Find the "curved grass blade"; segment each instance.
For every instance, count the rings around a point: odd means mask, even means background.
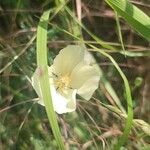
[[[121,76],[124,82],[126,94],[127,104],[127,117],[125,127],[123,134],[120,138],[117,144],[116,144],[114,149],[116,150],[120,150],[121,146],[125,144],[124,143],[127,141],[131,128],[132,128],[133,116],[133,107],[131,93],[130,87],[128,81],[126,77],[116,62],[110,55],[96,47],[90,44],[87,44],[91,47],[95,49],[103,55],[111,60],[111,61],[114,65],[117,70]]]
[[[127,0],[106,0],[107,3],[122,17],[128,22],[128,24],[132,26],[133,28],[134,29],[139,33],[146,39],[149,41],[150,41],[150,17],[146,15],[146,14],[131,3]]]
[[[53,133],[57,143],[60,149],[63,150],[65,149],[64,146],[63,140],[60,132],[56,116],[53,106],[52,101],[50,90],[48,74],[48,70],[47,53],[47,34],[48,20],[50,12],[51,11],[48,11],[44,12],[40,19],[40,20],[37,31],[37,39],[36,43],[37,49],[37,64],[40,72],[39,76],[40,80],[40,84],[42,93],[42,98],[43,98],[46,110],[49,122],[50,122]]]

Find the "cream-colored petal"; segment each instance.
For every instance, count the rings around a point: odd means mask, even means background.
[[[39,98],[39,99],[38,103],[42,105],[44,105],[44,103],[42,99],[42,94],[40,85],[39,76],[39,69],[37,68],[31,79],[31,81],[32,85],[36,92]]]
[[[85,51],[84,56],[84,60],[87,65],[92,65],[96,63],[95,59],[91,53],[86,50]]]
[[[51,92],[52,98],[54,109],[58,114],[62,114],[65,113],[75,111],[76,107],[76,90],[71,90],[71,89],[66,92],[68,93],[62,93],[60,94],[51,83]]]
[[[82,62],[76,66],[73,71],[71,75],[71,87],[75,89],[77,89],[77,94],[78,94],[82,97],[87,100],[89,100],[94,92],[98,87],[100,78],[100,74],[98,65],[95,65],[97,64],[91,66],[87,65],[83,62]]]
[[[94,92],[98,87],[100,78],[98,77],[100,76],[95,76],[93,77],[88,80],[82,85],[80,89],[78,89],[77,93],[86,100],[90,100],[90,99],[92,96]]]
[[[74,69],[71,75],[71,87],[75,89],[77,89],[81,88],[82,85],[90,79],[94,77],[98,77],[100,78],[99,70],[97,65],[92,65],[94,66],[87,65],[83,62],[82,62],[78,64]]]
[[[62,75],[71,73],[71,72],[76,65],[84,59],[85,46],[84,48],[84,46],[70,45],[65,48],[61,50],[54,60],[54,64],[53,65],[55,69],[55,73],[59,74],[57,75]]]
[[[52,75],[53,70],[53,66],[52,66],[48,68],[50,78],[49,79],[50,86],[52,98],[53,106],[55,111],[59,114],[70,112],[74,111],[76,108],[76,94],[77,90],[75,90],[69,89],[62,93],[63,92],[59,93],[60,92],[55,89],[53,78]],[[42,95],[40,85],[38,73],[39,72],[37,68],[36,70],[32,78],[31,77],[32,83],[32,85],[36,92],[39,98],[39,99],[38,103],[44,106],[45,106],[44,103],[43,98],[42,100]]]

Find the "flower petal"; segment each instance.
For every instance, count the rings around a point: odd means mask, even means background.
[[[54,109],[58,114],[60,114],[74,111],[76,108],[76,90],[69,89],[67,92],[68,93],[61,93],[61,94],[57,91],[53,85],[52,83],[51,86],[51,90],[52,98]]]
[[[52,66],[48,68],[50,78],[49,78],[51,94],[52,95],[52,99],[54,110],[59,114],[65,113],[67,112],[71,112],[75,110],[76,108],[76,94],[77,90],[68,89],[67,91],[59,93],[56,89],[54,85],[54,82],[52,76],[53,66]],[[45,106],[44,102],[42,98],[42,94],[40,85],[38,73],[38,69],[36,69],[36,70],[32,78],[31,77],[32,83],[32,85],[36,92],[39,97],[39,99],[38,103],[44,106]]]
[[[55,69],[55,73],[59,75],[62,75],[71,73],[71,72],[76,65],[84,59],[85,46],[84,48],[84,46],[70,45],[65,48],[61,50],[54,60],[54,64],[53,65]]]
[[[48,68],[48,71],[50,76],[49,82],[50,80],[50,88],[52,97],[53,107],[54,105],[54,110],[59,114],[70,112],[74,111],[76,108],[76,96],[77,90],[70,89],[66,90],[63,92],[59,91],[59,88],[57,91],[54,84],[54,78],[51,77],[53,74],[54,68],[53,64],[52,66]]]
[[[31,79],[31,83],[37,94],[39,98],[38,104],[39,103],[42,105],[44,105],[44,103],[42,99],[42,94],[40,84],[39,77],[38,73],[39,75],[39,69],[37,68]]]
[[[81,96],[87,100],[89,100],[94,92],[98,87],[99,82],[100,78],[100,73],[98,68],[98,64],[97,66],[96,64],[91,66],[89,65],[87,65],[83,62],[82,62],[78,64],[74,69],[71,75],[71,87],[75,89],[77,89],[77,93]]]
[[[92,54],[86,50],[85,49],[84,57],[84,61],[85,61],[87,65],[92,65],[96,63],[96,62]]]
[[[78,89],[77,93],[82,97],[87,100],[91,100],[90,99],[92,96],[94,92],[98,87],[100,78],[98,77],[100,76],[93,76],[95,77],[91,78],[84,83],[80,89]]]

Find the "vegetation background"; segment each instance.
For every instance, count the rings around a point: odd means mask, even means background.
[[[49,64],[52,64],[54,58],[58,54],[59,50],[70,44],[78,44],[83,37],[84,42],[91,44],[104,51],[114,58],[117,63],[126,76],[130,85],[132,95],[134,116],[132,131],[129,136],[128,140],[122,149],[140,150],[149,149],[150,139],[150,129],[149,125],[150,121],[150,58],[150,43],[131,28],[125,20],[117,16],[110,6],[103,0],[73,0],[67,1],[51,0],[0,0],[0,91],[0,150],[6,150],[13,149],[17,150],[36,149],[34,150],[58,149],[57,144],[53,136],[51,128],[46,115],[45,108],[37,104],[36,99],[37,96],[29,81],[36,67],[36,51],[35,36],[40,17],[44,11],[50,9],[51,11],[48,33],[48,45],[49,54],[48,58]],[[75,112],[61,115],[58,115],[58,122],[65,141],[65,149],[76,150],[81,149],[85,150],[106,149],[111,150],[123,131],[126,117],[123,111],[127,108],[125,90],[123,82],[118,72],[110,60],[88,46],[88,50],[94,55],[102,71],[99,89],[95,93],[90,101],[85,101],[78,97],[77,109]],[[132,3],[150,16],[150,0],[133,0]],[[83,22],[84,28],[76,19]],[[120,35],[122,35],[123,43],[120,39]],[[117,107],[116,102],[119,102],[119,108]],[[117,19],[119,19],[119,25],[117,25]],[[124,51],[122,45],[126,48]],[[105,45],[101,44],[105,41]],[[73,16],[77,16],[77,19]]]

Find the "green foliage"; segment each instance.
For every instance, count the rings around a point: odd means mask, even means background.
[[[61,138],[62,136],[64,141],[65,149],[74,150],[82,149],[97,150],[101,149],[112,150],[116,144],[118,149],[126,149],[149,150],[149,121],[149,96],[149,64],[150,50],[149,46],[150,32],[150,20],[147,14],[150,14],[149,7],[150,3],[144,0],[139,4],[138,1],[133,1],[134,5],[125,0],[106,0],[107,4],[102,0],[89,1],[91,0],[82,1],[82,22],[76,18],[77,10],[76,4],[71,1],[57,0],[37,0],[33,1],[25,0],[4,0],[0,2],[0,89],[0,149],[14,149],[25,150],[27,149],[58,150],[58,145],[63,148]],[[82,44],[85,43],[88,49],[93,55],[100,66],[101,76],[100,87],[95,93],[90,101],[82,100],[79,96],[77,99],[77,111],[61,115],[56,115],[53,110],[50,99],[47,77],[42,79],[43,89],[47,108],[37,104],[37,96],[31,85],[30,79],[37,67],[36,56],[36,50],[38,50],[38,66],[42,67],[52,63],[59,50],[70,44]],[[131,96],[132,94],[134,117],[132,123],[132,107]],[[133,32],[134,30],[144,37],[144,38]],[[48,19],[49,12],[44,12],[50,9],[50,18]],[[47,13],[44,19],[41,15]],[[118,142],[122,136],[121,142]],[[36,41],[36,33],[37,35],[37,44]],[[109,4],[113,9],[111,10]],[[51,125],[48,119],[50,119]],[[116,16],[114,15],[115,10]]]
[[[121,16],[126,20],[128,24],[130,24],[133,28],[134,29],[138,32],[145,38],[150,41],[150,17],[148,16],[143,12],[127,0],[106,0],[107,3]]]

